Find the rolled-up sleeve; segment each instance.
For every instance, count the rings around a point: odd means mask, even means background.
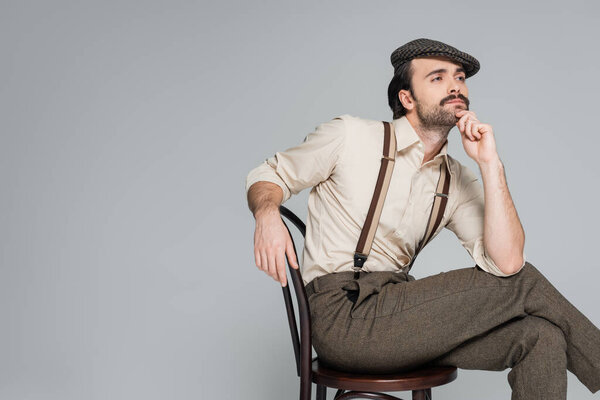
[[[525,264],[526,255],[523,252],[523,265],[515,272],[508,274],[503,272],[486,253],[483,240],[484,226],[484,193],[483,188],[478,179],[469,169],[462,168],[460,175],[457,180],[458,202],[445,227],[450,230],[456,235],[462,245],[468,252],[479,267],[492,274],[498,276],[510,276],[519,272]]]
[[[296,194],[306,188],[314,186],[325,180],[333,173],[343,147],[345,137],[344,120],[344,114],[317,126],[313,132],[309,133],[301,144],[281,152],[276,152],[274,156],[268,158],[262,163],[250,171],[246,178],[245,191],[249,190],[250,186],[259,181],[267,181],[279,185],[283,191],[283,202],[287,201],[292,194]]]

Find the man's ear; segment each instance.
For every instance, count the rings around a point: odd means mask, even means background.
[[[408,110],[412,110],[414,107],[414,100],[410,91],[404,89],[399,91],[398,96],[399,99],[404,108],[408,111]]]

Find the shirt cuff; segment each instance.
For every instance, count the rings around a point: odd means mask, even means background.
[[[285,183],[277,174],[267,161],[265,161],[261,164],[255,168],[250,171],[246,178],[246,182],[245,189],[247,194],[250,187],[255,183],[259,181],[265,181],[277,184],[283,190],[283,195],[282,204],[290,198],[291,194],[290,190]]]

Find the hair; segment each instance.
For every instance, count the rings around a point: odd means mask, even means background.
[[[393,118],[396,119],[405,115],[407,111],[404,107],[399,99],[398,94],[400,90],[409,90],[412,94],[412,87],[411,82],[413,74],[412,62],[408,61],[399,66],[399,67],[391,81],[388,87],[388,103],[393,113]]]

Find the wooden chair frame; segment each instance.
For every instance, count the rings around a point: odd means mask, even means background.
[[[310,400],[312,383],[317,385],[316,400],[326,400],[327,387],[338,389],[334,397],[335,400],[341,400],[362,398],[367,399],[396,400],[403,400],[396,397],[380,392],[385,391],[412,391],[412,400],[432,400],[431,388],[448,383],[456,379],[457,375],[457,367],[439,367],[418,369],[413,371],[395,374],[377,375],[356,374],[333,370],[319,364],[318,357],[312,358],[311,325],[309,304],[300,270],[291,268],[286,255],[286,261],[297,301],[300,327],[298,330],[295,311],[290,288],[290,281],[282,288],[293,345],[296,363],[297,373],[300,378],[300,400]],[[306,234],[306,226],[295,214],[284,206],[279,206],[280,214],[298,228],[304,238]],[[296,259],[299,260],[294,241],[288,226],[284,219],[282,219],[292,239]]]

